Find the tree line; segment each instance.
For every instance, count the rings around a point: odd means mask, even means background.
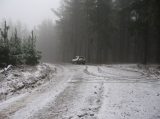
[[[67,62],[71,60],[74,56],[78,55],[82,55],[86,57],[87,62],[94,63],[141,63],[145,64],[150,63],[160,63],[160,6],[160,0],[63,0],[61,6],[58,10],[51,10],[58,16],[58,20],[56,22],[57,38],[60,43],[58,56],[59,56],[59,60]]]
[[[15,65],[27,64],[28,65],[34,65],[38,63],[41,57],[41,52],[37,51],[36,48],[36,35],[35,37],[33,30],[30,35],[25,38],[18,36],[18,33],[16,27],[10,37],[8,33],[10,29],[10,26],[8,26],[6,21],[5,20],[4,24],[0,30],[0,66],[3,67],[10,64]]]

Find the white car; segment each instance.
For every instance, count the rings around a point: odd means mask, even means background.
[[[72,63],[75,64],[85,64],[86,62],[85,57],[81,56],[76,56],[76,57],[72,59]]]

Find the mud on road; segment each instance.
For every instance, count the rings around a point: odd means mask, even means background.
[[[61,65],[47,64],[54,73],[50,75],[50,79],[46,81],[41,85],[34,88],[28,92],[14,96],[10,98],[0,102],[0,119],[160,119],[160,79],[159,70],[153,70],[149,72],[143,69],[139,69],[136,65],[94,65],[96,66],[88,65]]]

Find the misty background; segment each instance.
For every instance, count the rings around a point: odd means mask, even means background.
[[[33,27],[35,27],[40,24],[41,24],[42,21],[46,19],[52,19],[54,22],[57,17],[52,13],[51,8],[57,9],[60,5],[60,1],[62,0],[0,0],[0,17],[1,21],[5,19],[6,20],[12,20],[13,22],[17,22],[19,21],[25,24],[29,29],[33,29]]]
[[[37,46],[38,50],[42,51],[42,61],[49,62],[70,62],[72,58],[78,55],[85,56],[88,63],[141,63],[145,64],[152,63],[160,63],[160,34],[160,22],[159,24],[160,16],[160,1],[156,0],[0,0],[0,21],[4,22],[5,19],[12,28],[10,32],[14,31],[14,28],[17,28],[19,36],[24,37],[29,34],[30,34],[30,30],[33,30],[37,37]]]
[[[4,21],[6,20],[9,25],[11,29],[10,32],[10,36],[16,27],[18,30],[18,34],[20,37],[25,36],[27,36],[32,29],[34,30],[37,36],[39,36],[37,42],[37,48],[42,52],[43,58],[42,56],[42,61],[46,61],[52,62],[54,57],[51,51],[56,51],[54,50],[58,48],[53,49],[53,45],[55,44],[54,39],[55,39],[53,35],[49,36],[48,35],[47,31],[50,30],[50,32],[54,33],[54,29],[53,26],[57,17],[52,11],[52,9],[53,9],[57,10],[60,5],[61,0],[0,0],[0,22],[2,27]]]

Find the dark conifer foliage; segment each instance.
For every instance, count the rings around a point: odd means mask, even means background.
[[[152,63],[160,63],[160,6],[160,0],[63,0],[62,8],[58,11],[54,11],[59,18],[57,21],[57,28],[59,32],[59,39],[61,42],[60,48],[61,60],[69,62],[75,55],[81,55],[85,56],[88,62],[93,63],[141,63],[145,64]]]
[[[10,64],[14,65],[23,64],[35,65],[35,64],[39,63],[40,57],[41,59],[41,54],[40,52],[36,50],[36,35],[35,37],[33,30],[30,36],[27,37],[29,38],[24,39],[19,37],[17,31],[17,29],[15,29],[10,38],[8,34],[9,29],[9,25],[8,27],[6,21],[4,23],[4,27],[0,29],[0,66],[4,67],[5,66]]]
[[[9,43],[8,34],[9,26],[7,26],[6,20],[4,23],[4,28],[2,29],[0,29],[1,34],[0,32],[1,36],[0,34],[0,55],[1,53],[0,57],[0,61],[2,64],[0,65],[5,65],[6,62],[8,65],[9,61]]]

